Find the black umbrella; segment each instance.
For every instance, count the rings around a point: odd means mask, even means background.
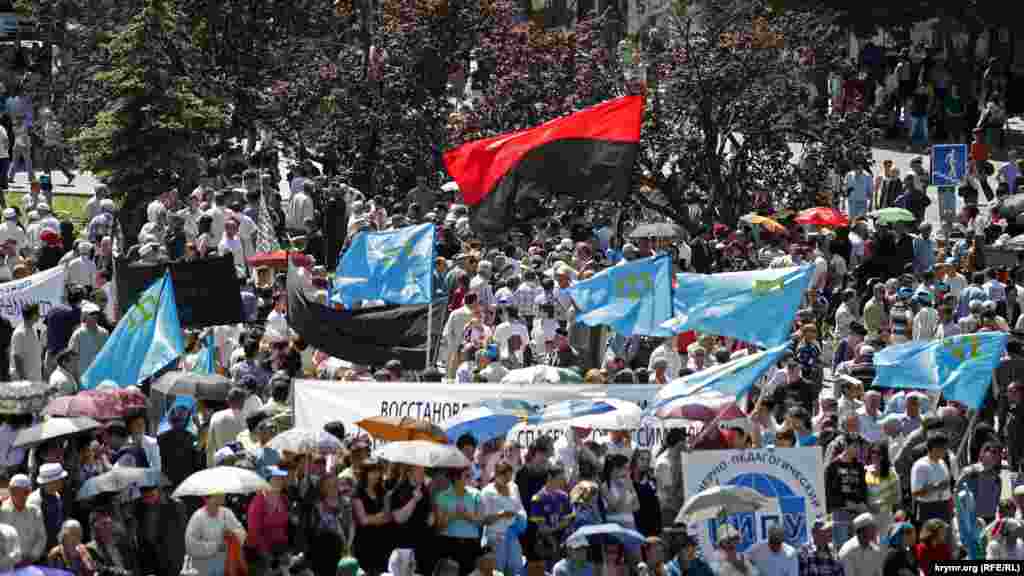
[[[195,373],[183,371],[172,371],[163,375],[153,384],[152,389],[167,395],[174,395],[191,396],[197,399],[220,401],[225,401],[232,384],[231,380],[223,376],[217,375]]]
[[[659,222],[657,223],[643,223],[638,225],[629,233],[628,237],[632,239],[640,239],[644,238],[651,239],[669,239],[678,238],[683,236],[683,230],[679,225],[668,222]]]

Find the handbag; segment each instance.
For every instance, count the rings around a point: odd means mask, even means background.
[[[248,576],[248,565],[245,559],[241,541],[236,534],[231,534],[225,537],[225,543],[227,547],[227,557],[225,561],[225,576]]]

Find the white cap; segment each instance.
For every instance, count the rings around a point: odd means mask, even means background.
[[[46,213],[50,211],[50,209],[49,205],[44,202],[40,202],[36,207],[36,211],[40,212],[41,213]]]
[[[16,474],[10,479],[9,486],[11,488],[17,488],[31,490],[32,486],[30,478],[25,474]]]
[[[81,310],[82,314],[92,314],[101,312],[101,308],[96,304],[90,301],[84,301],[81,306]]]
[[[855,530],[859,530],[866,527],[876,525],[876,519],[871,513],[865,512],[857,516],[854,520],[853,525]]]
[[[17,217],[17,212],[12,208],[7,208],[3,210],[3,218],[8,219],[12,219]]]

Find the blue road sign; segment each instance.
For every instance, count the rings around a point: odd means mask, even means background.
[[[936,145],[932,146],[931,167],[931,184],[938,186],[958,186],[966,174],[968,153],[966,144],[954,144],[950,145]]]

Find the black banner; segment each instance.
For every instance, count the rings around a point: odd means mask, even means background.
[[[243,322],[243,314],[239,285],[232,256],[226,256],[190,262],[177,262],[159,265],[145,265],[118,259],[116,270],[116,280],[118,307],[122,312],[134,305],[141,293],[153,282],[162,277],[166,268],[170,269],[174,286],[180,321],[184,327],[195,328]]]
[[[309,345],[332,356],[357,364],[381,367],[389,360],[398,359],[406,367],[417,368],[425,366],[429,305],[388,305],[355,310],[335,310],[308,300],[299,287],[294,274],[290,267],[288,282],[289,307],[288,314],[290,325]],[[447,299],[435,301],[433,309],[431,348],[436,350],[439,337],[442,332],[447,308]]]

